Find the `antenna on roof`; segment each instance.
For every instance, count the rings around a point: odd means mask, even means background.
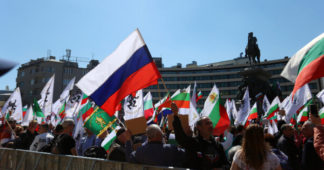
[[[47,51],[47,57],[48,59],[51,55],[51,50],[49,48]]]
[[[66,56],[68,61],[70,61],[71,53],[71,49],[66,49]]]

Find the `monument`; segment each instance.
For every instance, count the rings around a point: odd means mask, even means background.
[[[270,102],[277,96],[281,94],[278,90],[278,88],[275,88],[273,84],[271,87],[269,80],[272,75],[259,66],[260,60],[260,50],[257,43],[257,38],[253,36],[253,32],[248,33],[248,42],[245,51],[245,57],[249,57],[250,65],[244,69],[244,71],[239,72],[239,73],[243,79],[242,82],[243,82],[238,88],[237,101],[241,101],[245,92],[246,88],[248,87],[251,100],[250,102],[251,106],[257,101],[258,118],[259,116],[259,120],[264,113],[262,108],[263,100],[265,94]]]

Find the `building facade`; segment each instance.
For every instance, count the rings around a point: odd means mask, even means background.
[[[91,60],[86,68],[80,68],[77,62],[73,62],[65,59],[57,60],[53,55],[48,58],[41,58],[34,60],[30,60],[30,62],[21,65],[18,69],[18,74],[16,80],[17,86],[20,87],[23,105],[32,104],[33,98],[40,99],[40,93],[43,88],[52,75],[55,74],[54,91],[53,101],[57,100],[63,90],[72,78],[76,76],[76,82],[84,75],[90,70],[96,66],[100,62],[97,60]]]
[[[241,57],[231,60],[225,61],[202,65],[197,65],[197,62],[193,62],[182,69],[181,64],[179,64],[170,68],[159,68],[163,81],[159,80],[158,85],[151,86],[144,90],[144,92],[151,91],[153,98],[155,102],[162,98],[168,90],[171,94],[178,89],[182,89],[191,85],[191,90],[193,90],[194,81],[197,83],[197,92],[202,90],[203,98],[198,103],[198,107],[202,108],[204,102],[214,84],[219,88],[222,98],[225,99],[230,98],[235,100],[238,93],[238,88],[242,83],[243,78],[239,73],[250,66],[248,58]],[[285,97],[289,95],[293,89],[294,85],[293,83],[280,76],[282,71],[289,60],[289,57],[284,57],[286,58],[268,61],[266,60],[257,65],[272,75],[269,81],[270,85],[279,82],[283,97]],[[316,95],[321,89],[321,84],[320,80],[315,80],[309,83],[309,85],[313,94]]]
[[[198,107],[202,108],[204,102],[214,84],[219,88],[222,98],[225,99],[230,98],[235,100],[238,93],[238,88],[242,83],[243,78],[239,73],[250,66],[248,58],[240,57],[230,60],[201,65],[199,65],[194,61],[184,67],[179,63],[176,66],[167,68],[163,67],[162,58],[153,58],[162,76],[163,81],[159,79],[158,84],[144,89],[144,93],[150,91],[153,97],[153,101],[156,102],[162,98],[168,91],[172,94],[179,89],[183,89],[191,85],[191,90],[193,90],[193,86],[196,81],[197,85],[197,92],[202,91],[203,97],[198,103]],[[84,75],[99,63],[97,60],[91,60],[86,68],[80,68],[77,62],[61,59],[62,60],[57,60],[52,56],[48,58],[40,58],[21,65],[18,69],[18,73],[16,81],[17,85],[21,90],[23,105],[30,104],[35,96],[38,100],[40,97],[40,92],[52,75],[55,74],[54,95],[53,101],[57,100],[59,96],[65,87],[72,78],[76,76],[76,82]],[[266,60],[257,65],[272,75],[269,81],[270,84],[274,84],[278,82],[280,85],[283,97],[288,96],[292,91],[294,84],[291,82],[280,76],[280,74],[290,58],[284,57],[286,58],[268,61]],[[320,91],[322,87],[322,84],[320,80],[313,80],[309,85],[314,95]]]

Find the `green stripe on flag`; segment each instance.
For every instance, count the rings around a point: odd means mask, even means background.
[[[173,97],[172,100],[179,100],[190,101],[190,97],[189,93],[179,93],[179,94]]]
[[[305,55],[300,63],[298,71],[298,75],[299,74],[301,70],[313,61],[319,57],[323,55],[324,55],[324,38],[323,38],[320,40],[312,47],[311,48]]]
[[[216,102],[216,103],[213,108],[210,114],[209,113],[209,118],[210,118],[213,124],[213,126],[214,128],[217,124],[220,118],[220,100],[219,98]]]

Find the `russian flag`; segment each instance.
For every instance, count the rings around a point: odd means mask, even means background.
[[[126,96],[139,90],[158,83],[157,81],[161,76],[141,35],[138,29],[137,29],[127,37],[111,55],[107,57],[98,65],[85,75],[76,85],[79,88],[95,102],[99,106],[111,116],[115,113],[116,107]]]

